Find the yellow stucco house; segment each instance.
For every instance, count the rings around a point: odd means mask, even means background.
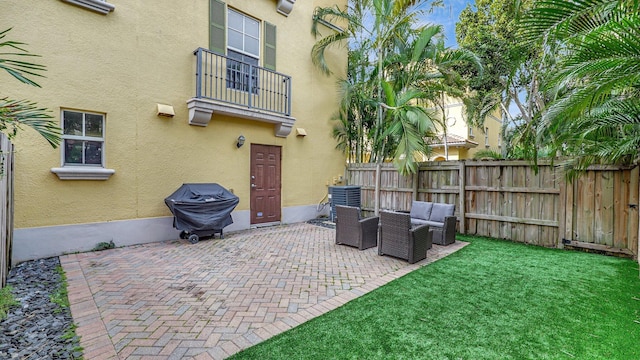
[[[429,158],[424,161],[438,161],[471,159],[477,151],[489,149],[499,153],[502,145],[501,130],[502,125],[501,112],[499,109],[487,116],[484,123],[484,128],[474,127],[469,126],[466,121],[464,104],[458,99],[447,99],[444,109],[444,114],[440,113],[439,115],[446,119],[447,125],[446,131],[441,128],[437,129],[439,139],[430,143],[432,151]]]
[[[310,51],[316,40],[310,33],[315,6],[346,5],[346,0],[198,0],[186,1],[164,0],[5,0],[0,3],[0,23],[3,29],[12,27],[12,39],[27,43],[30,51],[41,56],[37,61],[47,66],[46,78],[38,79],[41,89],[23,85],[0,73],[1,95],[19,99],[30,99],[49,109],[64,131],[62,147],[54,150],[32,130],[24,130],[15,140],[14,262],[92,249],[99,243],[113,241],[117,246],[176,239],[179,232],[172,227],[173,217],[163,200],[184,183],[217,183],[234,192],[241,200],[232,215],[235,223],[224,230],[230,231],[265,225],[303,221],[319,215],[317,203],[327,194],[327,183],[344,172],[344,157],[335,147],[329,119],[337,107],[336,78],[323,75],[311,64]],[[346,69],[346,47],[330,55],[332,69]]]

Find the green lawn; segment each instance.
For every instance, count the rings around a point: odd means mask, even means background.
[[[640,282],[637,262],[595,254],[549,249],[496,240],[458,236],[459,240],[468,241],[472,243],[454,254],[405,276],[318,318],[237,354],[235,359],[640,359]]]

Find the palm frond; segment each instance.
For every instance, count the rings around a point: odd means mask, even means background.
[[[332,73],[326,61],[325,54],[327,48],[349,38],[348,34],[344,32],[339,33],[334,33],[323,38],[314,44],[313,48],[312,46],[311,56],[313,64],[318,67],[321,71],[327,75],[333,74]],[[342,46],[346,46],[346,44],[342,44]]]
[[[25,100],[14,100],[6,98],[0,98],[0,131],[6,134],[11,140],[24,125],[30,127],[39,133],[51,146],[55,148],[59,145],[61,133],[60,129],[46,109],[38,107],[36,103]]]
[[[0,32],[0,49],[5,48],[10,50],[6,52],[0,52],[0,69],[5,71],[21,82],[32,86],[41,87],[30,77],[43,77],[42,72],[46,70],[46,66],[18,59],[29,57],[40,57],[37,55],[31,54],[22,46],[26,43],[8,40],[4,40],[12,28]]]
[[[520,22],[520,29],[521,35],[524,41],[529,42],[548,36],[552,36],[556,38],[565,38],[573,36],[579,36],[599,25],[605,23],[616,16],[621,4],[624,0],[613,1],[607,0],[585,0],[575,1],[553,0],[543,0],[535,2],[535,6],[523,16]]]

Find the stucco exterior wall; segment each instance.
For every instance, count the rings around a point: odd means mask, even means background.
[[[347,1],[297,1],[288,17],[278,14],[274,0],[227,0],[228,5],[253,17],[277,25],[277,71],[292,76],[292,116],[297,119],[293,132],[286,138],[275,137],[273,125],[242,119],[215,115],[207,127],[189,126],[186,101],[195,96],[195,49],[209,46],[209,0],[178,2],[174,1],[108,0],[116,7],[113,12],[103,15],[60,1],[7,0],[0,2],[0,23],[5,28],[12,27],[11,39],[25,42],[30,51],[41,56],[37,61],[47,66],[46,78],[37,79],[42,89],[22,85],[4,72],[0,73],[0,96],[29,99],[50,110],[58,122],[61,108],[106,113],[105,167],[116,171],[107,181],[61,180],[50,169],[61,166],[61,151],[52,148],[31,129],[25,129],[15,140],[15,244],[18,261],[37,257],[36,248],[47,247],[47,255],[92,249],[98,241],[114,240],[116,245],[173,239],[177,234],[171,230],[171,214],[162,200],[185,182],[215,182],[233,190],[240,200],[233,217],[237,220],[234,229],[248,227],[250,179],[250,143],[282,146],[282,195],[283,223],[317,215],[312,211],[327,192],[326,182],[344,172],[344,159],[330,135],[330,117],[337,107],[336,78],[323,76],[311,63],[310,52],[315,40],[310,32],[314,6]],[[95,229],[106,224],[120,223],[125,228],[159,221],[167,231],[146,235],[135,232],[136,240],[106,228],[96,236]],[[346,49],[336,49],[329,57],[338,73],[346,68]],[[172,119],[156,115],[156,103],[172,105],[176,112]],[[237,149],[236,140],[241,133],[246,139],[245,145]],[[295,127],[305,128],[308,136],[296,137]]]

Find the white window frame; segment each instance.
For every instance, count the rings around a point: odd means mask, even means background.
[[[61,109],[60,117],[61,119],[61,129],[63,129],[61,151],[61,167],[51,169],[60,179],[67,180],[71,179],[76,180],[105,180],[115,173],[115,170],[105,168],[105,142],[106,120],[106,114],[102,113],[70,109]],[[75,163],[65,164],[66,140],[90,141],[97,142],[101,142],[101,157],[100,164],[85,164],[83,158],[83,163]],[[76,113],[82,114],[82,134],[78,135],[64,134],[64,130],[65,112]],[[87,136],[85,133],[86,130],[85,121],[87,114],[102,116],[102,132],[101,137],[91,136]],[[82,155],[84,159],[85,153],[83,149]]]
[[[487,127],[485,127],[485,147],[490,147],[489,140],[489,128]]]
[[[248,57],[255,60],[255,66],[260,66],[261,48],[261,21],[229,7],[227,9],[227,27],[226,25],[227,37],[226,41],[227,47],[227,88],[243,91],[249,91],[250,80],[253,84],[252,93],[256,96],[259,86],[257,69],[255,67],[251,69],[244,61],[232,59],[229,51],[237,53],[244,57]],[[234,30],[242,35],[242,44],[243,50],[230,45],[229,32]],[[245,43],[246,37],[254,38],[257,42],[257,54],[252,53],[245,50]],[[246,25],[247,19],[256,22],[258,32],[257,37],[246,33]],[[230,21],[231,13],[242,17],[242,29],[232,26]]]
[[[261,53],[261,35],[260,31],[261,25],[261,21],[253,17],[247,15],[243,13],[232,8],[228,7],[227,10],[227,50],[231,50],[256,59],[258,60],[258,64],[260,63]],[[229,33],[230,29],[237,31],[242,34],[243,44],[243,49],[236,48],[230,45],[229,37]],[[245,37],[250,37],[258,41],[257,54],[251,53],[245,50]],[[257,23],[258,32],[257,37],[251,35],[246,33],[246,22],[247,18]],[[231,26],[229,19],[232,12],[242,17],[243,21],[241,30]]]

